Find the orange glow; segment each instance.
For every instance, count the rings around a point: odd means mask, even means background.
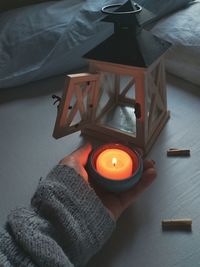
[[[96,169],[98,173],[105,177],[115,180],[118,179],[118,180],[126,178],[132,175],[133,166],[133,162],[132,159],[128,153],[120,149],[106,149],[102,152],[101,152],[97,158],[96,163]]]

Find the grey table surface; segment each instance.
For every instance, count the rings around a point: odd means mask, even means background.
[[[150,188],[126,211],[118,222],[116,230],[101,251],[91,259],[86,267],[133,267],[170,267],[174,266],[187,267],[193,267],[200,266],[200,88],[172,76],[168,76],[167,90],[168,96],[168,106],[171,113],[171,117],[153,147],[148,156],[156,161],[158,175],[156,180]],[[63,77],[60,76],[16,88],[0,90],[0,223],[2,227],[5,222],[7,214],[17,206],[28,205],[29,201],[37,186],[40,177],[45,176],[52,167],[63,157],[80,146],[84,140],[78,133],[56,140],[52,136],[56,115],[56,107],[52,105],[51,94],[60,92],[63,85]],[[161,219],[176,218],[186,218],[191,218],[193,222],[191,231],[163,231],[161,224]],[[166,156],[166,150],[171,147],[186,148],[191,149],[191,157],[185,158],[170,158]]]

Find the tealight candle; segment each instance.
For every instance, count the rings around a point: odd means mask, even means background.
[[[141,157],[138,152],[127,147],[121,144],[116,144],[110,143],[112,144],[106,144],[97,148],[97,149],[93,150],[89,157],[87,167],[88,173],[90,178],[94,180],[99,185],[110,191],[117,192],[127,190],[131,187],[137,182],[141,176],[143,169],[143,165]]]
[[[96,163],[96,169],[98,173],[105,177],[112,179],[123,179],[128,177],[132,175],[133,165],[132,159],[129,154],[121,149],[112,148],[110,149],[106,149],[102,152],[101,152],[97,158]]]

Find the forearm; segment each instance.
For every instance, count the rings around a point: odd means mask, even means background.
[[[32,200],[32,204],[30,209],[19,209],[12,213],[8,218],[9,234],[14,242],[13,244],[17,250],[28,258],[33,265],[29,266],[61,266],[80,266],[85,264],[89,259],[93,255],[99,250],[109,237],[115,225],[95,193],[90,187],[80,176],[76,174],[74,170],[67,167],[58,165],[53,169],[45,180],[41,181],[35,194]],[[0,245],[1,251],[4,257],[10,252],[5,251],[5,246]]]

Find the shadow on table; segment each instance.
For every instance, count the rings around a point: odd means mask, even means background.
[[[137,215],[138,211],[136,211],[137,207],[131,206],[123,215],[119,220],[117,223],[117,226],[111,237],[101,250],[90,260],[86,267],[100,267],[104,266],[108,267],[115,266],[115,262],[118,262],[118,259],[120,259],[124,253],[131,245],[132,244],[136,234],[141,226],[141,219],[139,224],[137,217]]]

